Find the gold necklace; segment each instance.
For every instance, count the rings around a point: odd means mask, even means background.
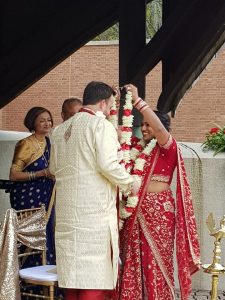
[[[39,148],[40,149],[44,147],[46,143],[46,140],[42,141],[39,141],[35,135],[34,136],[34,137],[36,141]]]
[[[43,151],[45,148],[46,144],[46,140],[42,142],[39,141],[35,135],[34,136],[35,140],[38,147],[38,149],[35,145],[35,147],[37,150],[38,152],[38,150]],[[45,161],[45,167],[48,167],[49,164],[44,154],[44,151],[42,154],[42,157]]]

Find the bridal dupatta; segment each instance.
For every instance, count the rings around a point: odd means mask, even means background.
[[[183,159],[179,148],[177,148],[177,180],[176,203],[176,248],[178,268],[178,274],[182,300],[187,300],[191,289],[191,275],[199,269],[200,259],[200,252],[195,219],[190,189],[188,182]],[[143,182],[139,194],[139,204],[132,216],[125,221],[124,228],[121,233],[121,254],[122,264],[119,289],[119,300],[143,300],[143,284],[142,279],[143,273],[141,265],[141,254],[139,236],[139,228],[142,227],[141,221],[143,214],[142,204],[150,178],[153,172],[160,150],[158,145],[151,154],[144,170]],[[152,241],[151,246],[148,242],[150,248],[152,245],[152,251],[167,283],[170,288],[172,297],[174,297],[173,284],[173,279],[167,263],[160,255],[160,254],[154,247],[154,238],[148,229],[148,241]]]
[[[187,179],[187,175],[185,170],[184,161],[181,154],[181,151],[178,146],[178,153],[177,176],[177,189],[176,196],[177,200],[176,227],[176,248],[178,268],[178,272],[181,294],[182,300],[187,300],[189,295],[191,291],[191,275],[198,271],[200,267],[200,249],[198,237],[197,232],[196,220],[195,219],[191,193],[189,184]]]

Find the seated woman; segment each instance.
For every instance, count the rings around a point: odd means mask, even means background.
[[[32,134],[29,136],[19,141],[16,145],[9,176],[11,180],[16,182],[10,192],[10,199],[11,207],[17,210],[19,210],[39,207],[44,204],[47,211],[51,197],[54,184],[54,181],[48,169],[49,163],[51,145],[48,135],[53,125],[53,119],[51,113],[46,109],[42,107],[33,107],[28,112],[24,120],[24,124]],[[55,264],[55,258],[53,226],[53,218],[52,214],[48,222],[46,231],[47,239],[47,264]],[[41,262],[40,258],[31,257],[24,262],[24,267],[27,267],[37,265]]]

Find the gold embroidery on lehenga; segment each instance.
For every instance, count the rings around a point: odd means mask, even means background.
[[[145,211],[141,211],[139,210],[138,214],[138,218],[141,228],[146,239],[152,252],[161,271],[162,275],[167,283],[172,296],[175,297],[174,294],[174,284],[171,278],[171,276],[172,273],[173,275],[173,265],[171,261],[171,266],[172,270],[168,270],[168,266],[166,266],[163,259],[161,258],[157,245],[151,235],[147,224],[148,220],[146,220]],[[157,205],[157,200],[159,196],[159,194],[155,193],[154,194],[148,193],[146,196],[146,201],[143,201],[143,206],[149,213],[148,207],[151,207],[151,203],[146,204],[148,203],[150,199],[155,203],[154,208],[156,214],[158,210],[156,206],[159,206],[159,202]],[[172,244],[170,245],[169,239],[170,241],[170,238],[173,244],[174,237],[173,236],[169,237],[167,235],[168,243],[169,244],[165,243],[165,249],[172,248],[173,248]],[[162,233],[163,229],[159,224],[158,229]],[[150,216],[148,212],[148,217],[151,218],[151,214],[150,212]],[[170,229],[166,231],[168,232],[167,233],[171,230]],[[160,277],[160,274],[156,275]],[[168,271],[170,271],[170,272],[171,274],[169,274]],[[165,203],[166,203],[170,201],[166,201]],[[172,204],[170,203],[170,204],[172,208]],[[163,206],[163,203],[160,204]],[[174,210],[173,208],[173,212],[174,214]],[[150,198],[153,197],[152,199]]]
[[[174,213],[175,210],[173,204],[172,206],[171,202],[167,201],[168,202],[163,203],[163,206],[165,211]]]
[[[125,266],[125,272],[121,277],[121,285],[123,285],[123,288],[121,290],[121,299],[128,299],[143,300],[142,289],[142,282],[141,259],[140,246],[139,225],[137,219],[134,224],[132,234],[130,238],[131,238],[132,242],[132,247],[130,243],[126,245],[124,251],[125,253],[130,254],[125,258],[129,260],[129,264]],[[135,289],[130,287],[132,286],[136,288]],[[135,272],[134,274],[134,270],[135,268]]]
[[[151,181],[155,181],[168,183],[170,179],[170,177],[169,176],[161,175],[162,174],[158,175],[154,174],[151,176]]]

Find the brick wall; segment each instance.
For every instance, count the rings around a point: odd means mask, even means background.
[[[3,110],[0,110],[0,128],[3,128],[2,117]]]
[[[23,124],[24,117],[29,108],[33,106],[43,106],[49,109],[53,114],[55,126],[61,122],[60,112],[63,100],[70,96],[82,98],[83,89],[90,80],[100,80],[111,84],[118,83],[118,45],[110,43],[96,43],[92,42],[79,50],[55,68],[40,80],[28,89],[0,111],[0,128],[4,130],[12,130],[25,131]],[[224,103],[225,95],[225,48],[213,60],[192,88],[185,95],[177,110],[175,118],[172,121],[172,134],[180,141],[202,142],[206,131],[210,128],[213,122],[221,123],[225,124],[225,107]],[[152,108],[156,108],[156,103],[161,91],[161,66],[160,64],[146,77],[146,96]]]

